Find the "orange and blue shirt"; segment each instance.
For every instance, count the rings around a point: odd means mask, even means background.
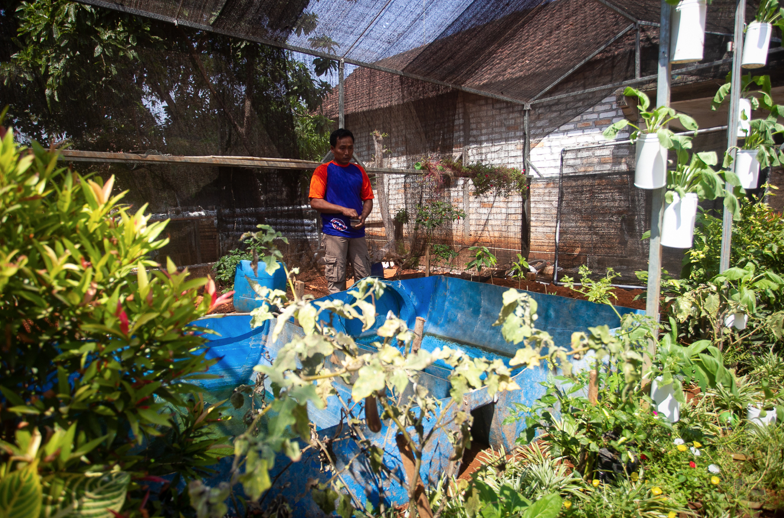
[[[374,199],[371,185],[368,176],[362,167],[352,163],[344,166],[332,161],[316,168],[311,180],[309,198],[323,199],[327,202],[356,210],[357,214],[361,215],[364,201]],[[328,235],[350,238],[358,238],[366,236],[364,226],[358,229],[351,227],[350,218],[340,214],[321,213],[322,227],[322,232]]]

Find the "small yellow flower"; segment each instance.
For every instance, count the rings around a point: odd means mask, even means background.
[[[636,482],[639,478],[639,476],[637,472],[633,472],[631,475],[631,479]]]
[[[600,480],[596,479],[594,479],[593,481],[592,479],[592,484],[594,487],[598,487],[600,484],[601,483]]]
[[[681,444],[677,446],[677,449],[682,452],[684,452],[688,450],[688,448],[685,444]]]
[[[653,487],[650,491],[654,494],[652,495],[658,496],[662,494],[662,492],[661,488],[657,487]]]
[[[720,481],[720,478],[716,476],[712,476],[710,480],[713,485],[719,485]]]
[[[563,502],[563,507],[567,509],[570,509],[572,505],[571,501],[567,501],[569,500]]]
[[[696,448],[700,448],[703,446],[697,441],[693,441],[693,446]]]
[[[668,518],[676,518],[677,514],[676,512],[672,511],[671,510],[668,514]]]

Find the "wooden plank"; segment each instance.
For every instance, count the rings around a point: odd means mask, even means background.
[[[153,154],[149,155],[132,153],[102,152],[73,150],[59,150],[60,154],[69,161],[78,162],[122,163],[133,164],[180,164],[221,166],[262,169],[293,170],[311,170],[319,166],[321,162],[281,158],[268,158],[245,156],[182,156]],[[370,167],[365,170],[373,174],[396,174],[403,175],[410,174],[423,175],[422,171],[411,169],[377,168]]]

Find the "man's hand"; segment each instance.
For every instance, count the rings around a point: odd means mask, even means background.
[[[356,218],[359,216],[358,215],[357,211],[351,208],[347,208],[343,207],[342,214],[347,217],[352,218]]]

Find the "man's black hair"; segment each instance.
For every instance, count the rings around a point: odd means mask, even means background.
[[[337,140],[346,137],[351,137],[353,143],[355,141],[354,136],[351,131],[344,128],[340,128],[332,132],[330,136],[330,146],[334,148],[337,144]]]

